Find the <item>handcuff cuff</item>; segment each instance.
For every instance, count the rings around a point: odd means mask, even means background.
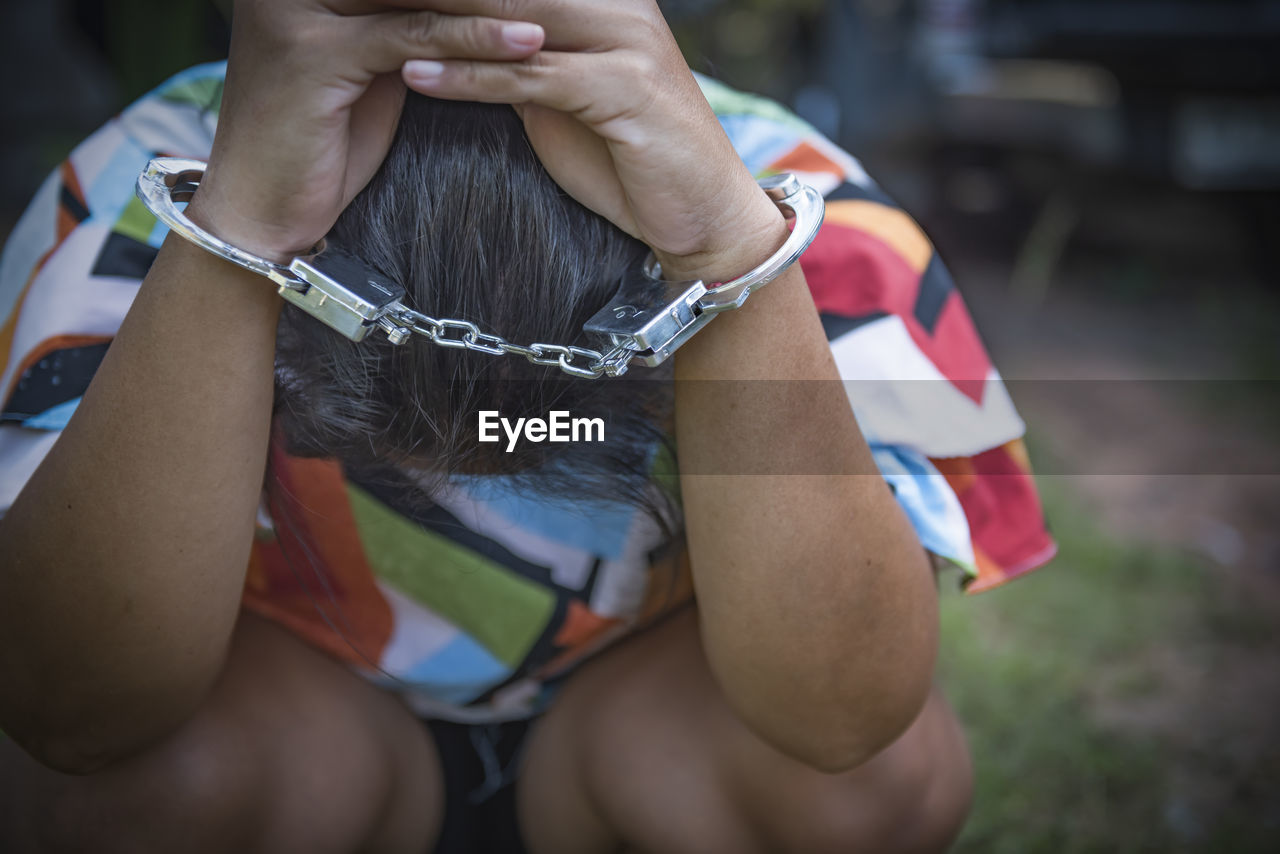
[[[662,363],[719,313],[741,307],[752,292],[771,281],[796,262],[815,237],[824,217],[824,202],[821,194],[788,172],[759,179],[759,185],[784,214],[790,212],[794,224],[786,241],[774,254],[748,273],[726,282],[708,285],[699,280],[671,282],[661,280],[661,269],[652,252],[641,267],[625,274],[613,298],[584,324],[584,330],[604,339],[609,346],[602,351],[581,347],[539,343],[522,346],[482,332],[476,324],[465,320],[432,318],[405,305],[406,290],[343,249],[322,242],[310,253],[295,257],[287,266],[261,258],[217,238],[191,221],[176,205],[191,200],[207,165],[197,160],[164,157],[152,159],[137,180],[136,191],[143,204],[174,232],[214,254],[275,282],[282,298],[353,341],[362,341],[373,331],[382,331],[393,344],[403,344],[415,333],[442,347],[465,349],[495,355],[519,355],[538,365],[556,366],[570,375],[587,378],[622,375],[633,362],[652,367]]]

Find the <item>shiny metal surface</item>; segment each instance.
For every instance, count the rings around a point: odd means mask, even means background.
[[[811,187],[800,182],[793,174],[783,173],[758,180],[759,184],[784,213],[790,211],[795,224],[787,240],[772,256],[744,275],[714,287],[699,302],[699,308],[705,312],[714,313],[740,307],[752,291],[770,282],[798,260],[815,238],[824,218],[825,204],[822,195]]]
[[[784,213],[790,212],[794,227],[785,242],[773,255],[744,275],[709,288],[702,282],[666,282],[661,280],[661,267],[650,253],[639,275],[625,278],[618,291],[606,306],[584,324],[587,331],[607,336],[615,346],[634,351],[632,360],[651,366],[662,363],[720,312],[741,307],[751,293],[774,279],[795,262],[811,243],[822,223],[826,207],[821,194],[788,173],[760,179],[759,184]]]
[[[137,195],[152,212],[173,231],[210,252],[251,271],[270,278],[283,288],[305,290],[305,283],[298,281],[287,267],[256,256],[227,243],[196,225],[177,208],[177,204],[190,201],[207,165],[201,161],[179,158],[156,158],[151,160],[138,178],[135,189]]]
[[[137,196],[171,230],[216,255],[275,282],[281,297],[355,342],[378,330],[399,346],[416,334],[436,345],[494,355],[518,355],[537,365],[553,366],[575,377],[621,376],[632,362],[653,366],[663,362],[719,312],[740,307],[752,291],[774,279],[795,262],[812,241],[823,219],[824,207],[821,195],[788,173],[760,180],[760,185],[784,212],[790,211],[796,224],[781,248],[749,273],[709,289],[703,282],[665,282],[651,254],[642,269],[625,277],[611,301],[584,325],[584,330],[606,338],[612,346],[604,352],[582,347],[542,343],[515,345],[496,335],[484,333],[470,320],[431,318],[404,305],[405,289],[344,250],[323,245],[312,254],[295,258],[287,267],[256,256],[217,238],[194,223],[176,205],[191,199],[206,168],[203,162],[179,158],[157,158],[150,161],[136,183]]]

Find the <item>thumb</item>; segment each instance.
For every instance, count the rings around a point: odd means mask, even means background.
[[[585,125],[567,114],[550,108],[526,103],[515,106],[534,150],[553,180],[583,206],[606,218],[633,237],[640,237],[611,153],[605,140]]]
[[[344,207],[364,188],[384,160],[394,137],[404,103],[407,90],[397,71],[376,76],[362,96],[351,106],[349,114],[349,154],[343,189],[343,203]]]

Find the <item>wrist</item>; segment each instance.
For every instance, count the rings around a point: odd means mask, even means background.
[[[709,285],[729,281],[751,270],[778,250],[786,240],[789,233],[786,220],[779,208],[753,183],[751,199],[719,228],[715,229],[706,249],[686,255],[674,255],[655,250],[655,256],[662,266],[663,278],[672,281],[700,280]]]
[[[214,167],[210,165],[185,211],[188,218],[222,241],[253,255],[278,264],[288,265],[293,258],[310,253],[324,236],[320,235],[314,237],[301,235],[286,223],[270,221],[270,217],[252,214],[252,192],[241,192],[228,186],[224,176],[214,176]]]

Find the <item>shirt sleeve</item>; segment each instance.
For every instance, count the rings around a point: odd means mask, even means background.
[[[0,515],[7,511],[76,409],[155,256],[166,230],[134,195],[135,182],[150,158],[162,155],[208,158],[220,100],[225,63],[212,63],[183,71],[140,99],[89,137],[46,179],[9,236],[0,259],[0,501]]]
[[[948,271],[924,232],[867,174],[858,161],[780,105],[699,76],[703,90],[743,161],[758,176],[790,171],[826,196],[825,223],[800,261],[860,427],[887,482],[928,550],[963,568],[970,592],[987,589],[1048,562],[1054,552],[1022,439],[1025,428]]]

